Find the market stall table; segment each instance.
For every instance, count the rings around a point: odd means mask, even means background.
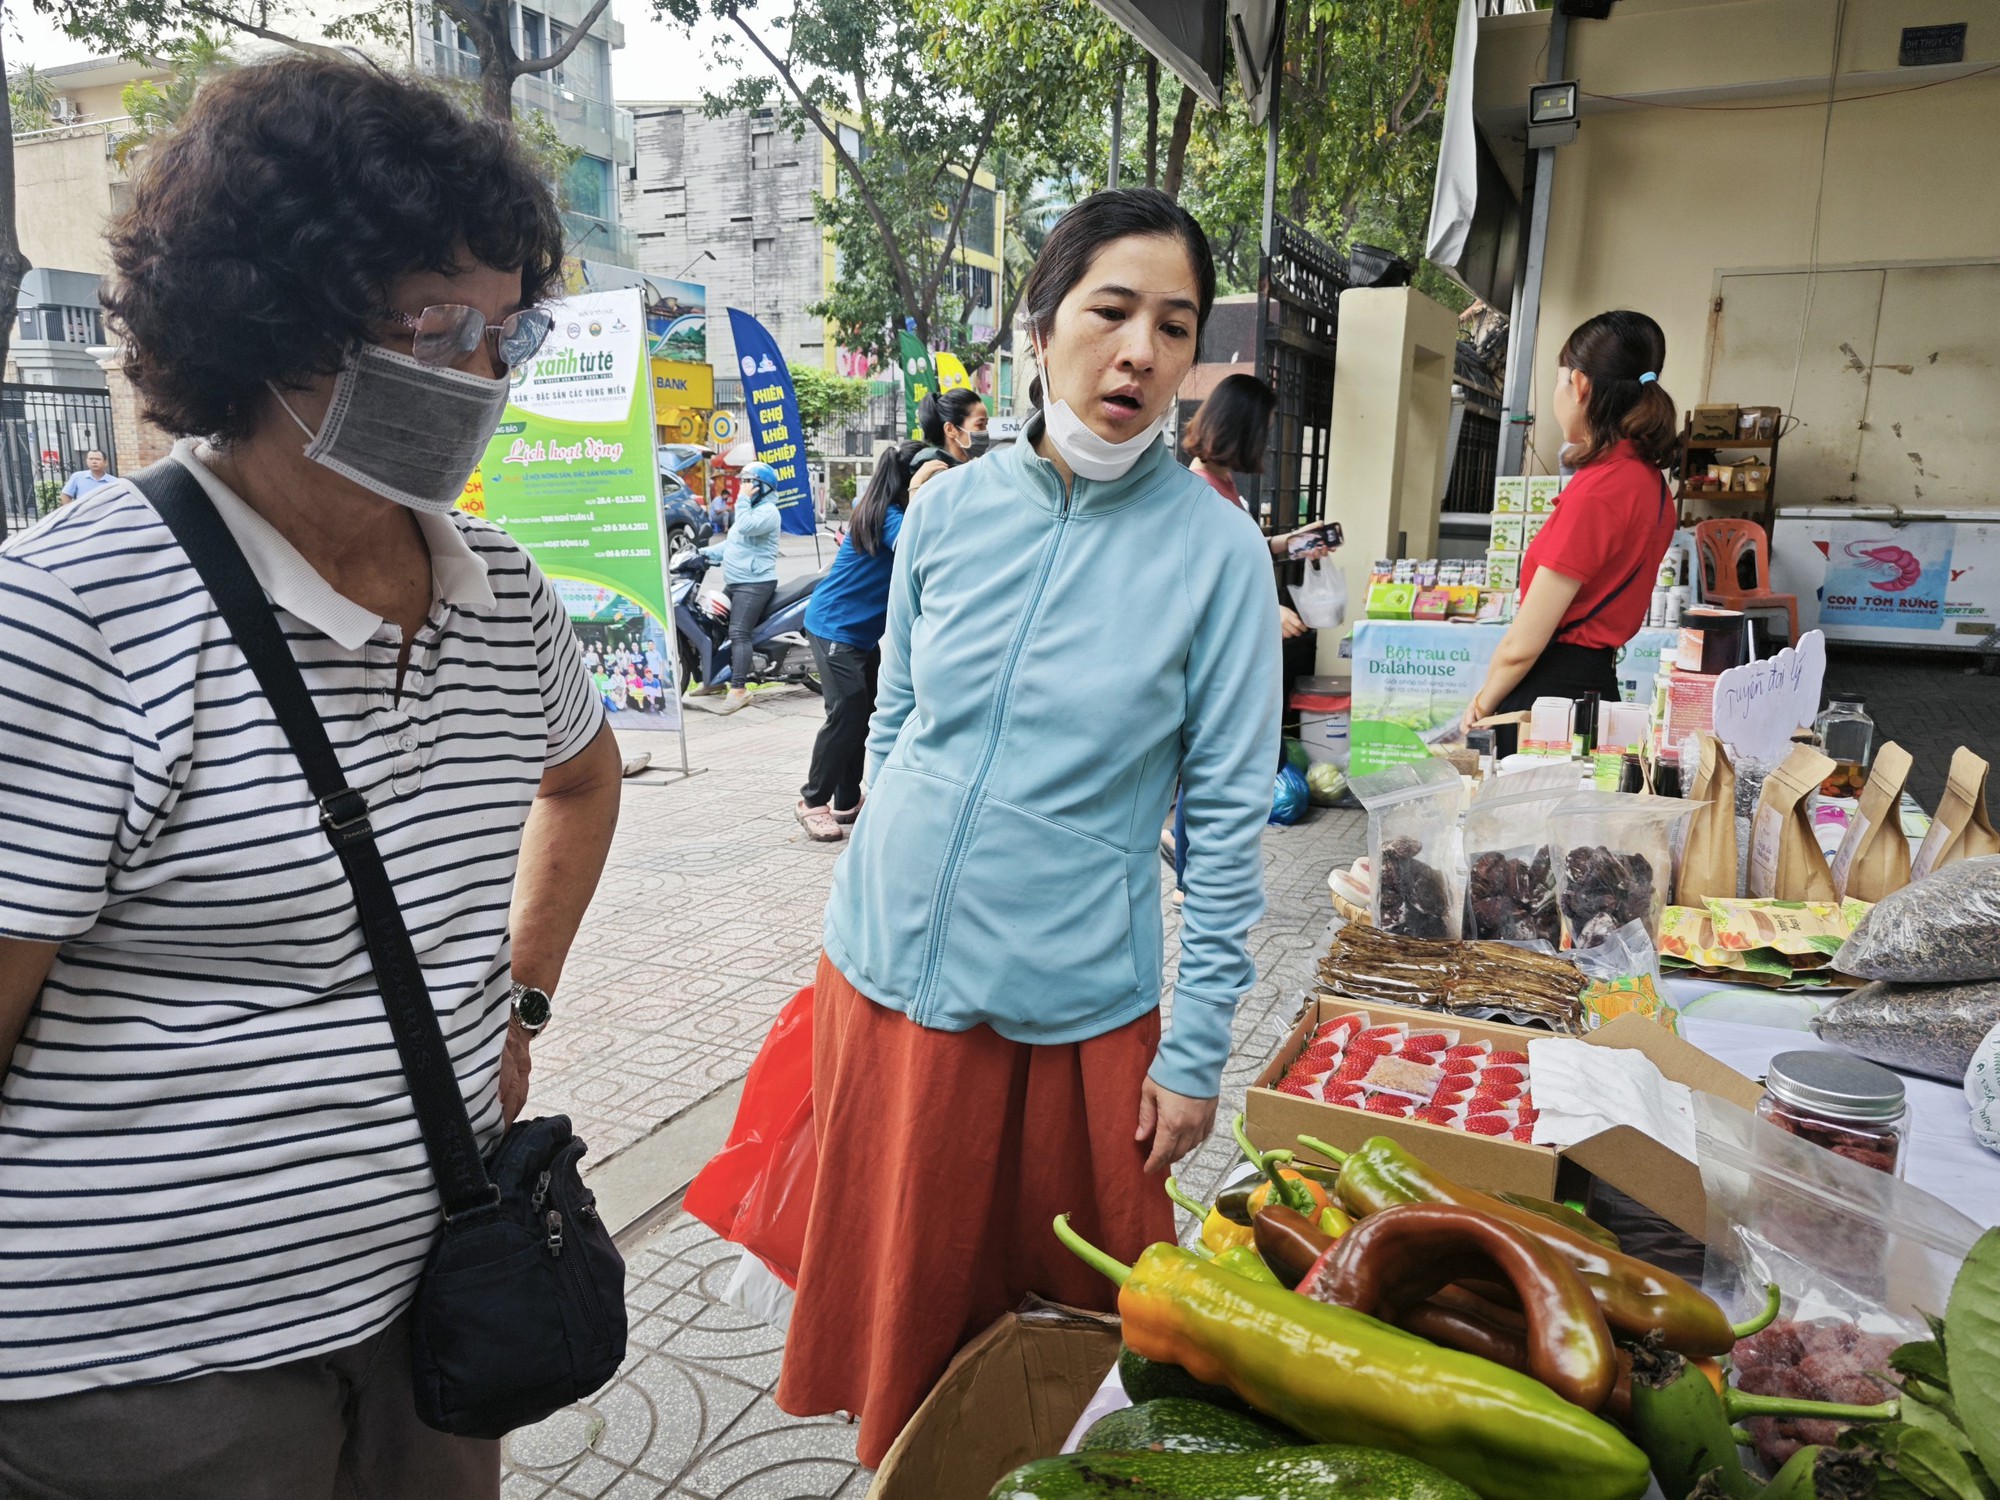
[[[1429,757],[1432,745],[1450,738],[1481,683],[1506,627],[1499,623],[1369,619],[1356,622],[1352,633],[1351,776],[1362,776]],[[1678,643],[1678,630],[1650,629],[1639,632],[1619,653],[1618,673],[1626,702],[1650,703],[1663,652],[1671,656]]]

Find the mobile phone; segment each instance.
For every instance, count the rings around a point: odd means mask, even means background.
[[[1340,547],[1344,540],[1341,525],[1336,521],[1325,521],[1311,526],[1292,536],[1287,545],[1287,556],[1294,559],[1300,558],[1322,546],[1330,550]]]

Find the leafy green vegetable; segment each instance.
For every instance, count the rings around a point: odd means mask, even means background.
[[[1841,1448],[1871,1454],[1879,1500],[1989,1500],[1989,1495],[1953,1442],[1930,1427],[1899,1421],[1849,1431],[1841,1437]]]
[[[1952,1288],[1944,1321],[1944,1347],[1950,1387],[1958,1415],[1989,1482],[2000,1484],[2000,1229],[1990,1229],[1974,1245]]]

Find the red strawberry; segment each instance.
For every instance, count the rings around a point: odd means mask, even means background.
[[[1532,1122],[1525,1122],[1516,1126],[1511,1133],[1511,1138],[1519,1142],[1532,1144],[1534,1129]]]
[[[1409,1053],[1420,1051],[1439,1051],[1451,1045],[1449,1035],[1439,1032],[1412,1035],[1404,1042],[1404,1052]]]
[[[1473,1057],[1483,1057],[1487,1051],[1486,1043],[1464,1043],[1451,1046],[1445,1050],[1444,1055],[1447,1059],[1455,1059]]]
[[[1482,1082],[1517,1084],[1525,1083],[1526,1078],[1525,1070],[1512,1066],[1490,1064],[1481,1071]]]
[[[1484,1102],[1496,1104],[1511,1102],[1517,1100],[1521,1091],[1513,1085],[1503,1084],[1490,1085],[1482,1083],[1473,1096],[1474,1105]]]
[[[1472,1058],[1452,1058],[1448,1056],[1440,1065],[1447,1075],[1461,1075],[1470,1077],[1478,1072],[1478,1063]]]
[[[1409,1117],[1413,1119],[1441,1126],[1449,1126],[1454,1123],[1456,1112],[1450,1109],[1436,1106],[1431,1106],[1417,1109]]]
[[[1311,1086],[1303,1080],[1287,1077],[1278,1083],[1275,1091],[1303,1098],[1312,1098]]]
[[[1528,1064],[1529,1058],[1525,1052],[1510,1050],[1497,1050],[1492,1052],[1490,1060],[1495,1063],[1522,1065]]]
[[[1502,1116],[1491,1114],[1481,1114],[1468,1117],[1464,1122],[1463,1127],[1468,1132],[1485,1136],[1496,1136],[1507,1134],[1510,1129],[1509,1122]]]
[[[1384,1025],[1368,1028],[1359,1033],[1357,1040],[1379,1041],[1384,1040],[1399,1040],[1407,1034],[1407,1028],[1401,1023],[1392,1023]]]
[[[1408,1101],[1388,1094],[1377,1094],[1369,1099],[1363,1107],[1368,1112],[1396,1118],[1406,1118],[1409,1114],[1410,1106]]]
[[[1329,1080],[1324,1086],[1321,1097],[1329,1102],[1346,1105],[1355,1105],[1359,1103],[1363,1091],[1358,1083]]]
[[[1316,1040],[1341,1039],[1347,1038],[1363,1029],[1364,1023],[1360,1016],[1349,1014],[1331,1020],[1321,1025],[1316,1034]]]
[[[1356,1081],[1365,1076],[1375,1061],[1374,1057],[1349,1055],[1345,1062],[1332,1076],[1332,1081],[1343,1082]]]

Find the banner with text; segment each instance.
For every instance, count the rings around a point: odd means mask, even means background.
[[[596,687],[619,727],[680,728],[670,586],[667,578],[643,298],[639,289],[624,288],[580,294],[549,305],[555,327],[537,356],[514,374],[510,405],[459,505],[507,531],[551,578],[573,621]]]
[[[898,337],[906,406],[907,431],[911,438],[920,437],[919,410],[923,397],[939,389],[939,378],[932,354],[914,332],[904,331]]]
[[[1878,520],[1837,523],[1831,530],[1820,622],[1835,626],[1884,625],[1899,629],[1942,629],[1956,526],[1942,522],[1909,523],[1898,527]]]
[[[781,483],[776,500],[784,532],[810,536],[818,530],[812,493],[806,474],[804,438],[795,391],[787,363],[770,334],[753,315],[731,307],[728,311],[742,380],[746,410],[758,458],[774,467]]]

